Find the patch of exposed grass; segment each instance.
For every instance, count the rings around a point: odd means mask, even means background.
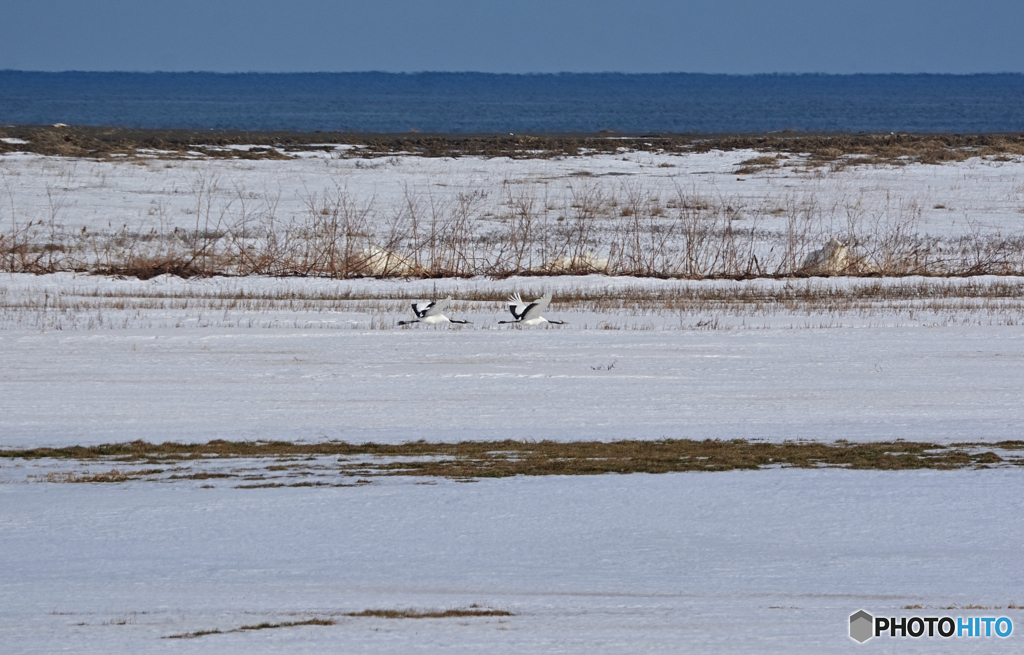
[[[407,619],[428,619],[515,616],[511,611],[484,608],[474,605],[464,609],[433,610],[399,609],[390,610],[382,609],[369,609],[358,612],[343,613],[341,616],[360,618]],[[337,624],[333,618],[312,618],[307,620],[275,623],[269,622],[243,626],[229,630],[211,629],[165,636],[164,639],[191,639],[211,635],[305,626],[329,626]]]
[[[106,472],[78,474],[71,472],[51,473],[46,475],[46,481],[51,482],[76,483],[119,483],[163,473],[165,469],[145,469],[133,471],[122,471],[116,468]]]
[[[264,622],[259,624],[243,626],[233,631],[234,632],[259,630],[312,625],[324,626],[335,625],[334,619],[324,619],[314,618],[302,621],[275,623]]]
[[[704,309],[725,303],[748,305],[780,304],[788,307],[810,305],[817,308],[838,306],[858,302],[891,303],[912,301],[952,299],[1024,299],[1024,285],[1019,278],[1009,278],[970,282],[937,278],[893,284],[873,278],[838,287],[809,280],[769,286],[723,286],[680,283],[653,288],[648,285],[628,285],[611,289],[584,285],[559,287],[556,294],[559,306],[592,305],[596,308],[674,309],[683,307]],[[390,305],[367,303],[353,306],[342,304],[361,301],[394,302],[422,299],[423,290],[351,288],[326,289],[247,290],[196,287],[177,289],[150,288],[127,291],[98,288],[74,299],[61,299],[62,307],[77,302],[82,306],[70,306],[77,311],[91,310],[95,304],[104,309],[137,309],[180,310],[197,303],[214,311],[229,309],[233,311],[262,312],[283,308],[292,310],[339,309],[366,311],[394,311]],[[524,288],[520,282],[506,286],[497,281],[488,287],[460,291],[458,302],[491,302],[503,304],[511,293],[522,292],[524,296],[541,296],[550,289],[542,283]],[[42,301],[19,299],[17,306],[8,302],[1,306],[36,311],[47,309]],[[54,303],[52,296],[45,302]]]
[[[464,609],[452,609],[436,611],[424,611],[412,609],[392,610],[366,610],[344,614],[343,616],[394,619],[455,618],[476,617],[515,616],[512,612],[507,611],[475,607]]]
[[[190,639],[215,634],[224,634],[221,630],[217,629],[205,630],[198,631],[166,636],[162,638],[166,639]]]
[[[205,630],[166,636],[162,638],[166,639],[187,639],[216,634],[224,634],[251,631],[313,625],[320,626],[327,626],[336,624],[333,619],[326,619],[315,618],[302,621],[287,622],[275,623],[265,622],[258,624],[241,626],[241,627],[225,631],[217,629],[209,630]]]
[[[739,167],[733,172],[736,174],[753,174],[768,169],[774,169],[779,167],[779,163],[778,158],[766,155],[760,156],[745,160],[739,163]]]
[[[957,161],[973,156],[1000,156],[1024,154],[1024,136],[1016,134],[837,134],[695,135],[561,134],[525,135],[381,134],[285,132],[202,131],[74,126],[57,128],[48,126],[0,126],[0,136],[18,138],[29,142],[17,145],[0,142],[0,151],[25,151],[54,156],[108,157],[113,154],[135,156],[144,149],[161,151],[161,159],[192,158],[199,154],[208,158],[281,159],[294,152],[334,149],[322,144],[345,144],[358,146],[342,156],[369,159],[409,153],[426,157],[480,156],[542,159],[586,154],[616,154],[622,151],[676,153],[742,149],[755,149],[767,153],[809,154],[817,161],[827,162],[845,155],[860,155],[867,163],[911,160],[926,163]],[[260,146],[247,151],[223,148],[232,145]]]
[[[964,444],[945,445],[923,442],[824,443],[818,442],[768,442],[678,439],[651,441],[630,440],[611,442],[521,442],[512,440],[450,443],[411,442],[402,444],[355,444],[335,441],[318,443],[214,441],[196,444],[134,442],[117,444],[0,451],[0,458],[38,459],[43,458],[84,461],[113,459],[121,463],[238,458],[278,458],[284,456],[338,456],[337,472],[361,477],[357,484],[366,484],[370,476],[427,476],[465,480],[522,475],[584,475],[702,471],[754,470],[767,467],[872,469],[885,470],[986,468],[995,465],[1024,465],[1024,458],[1002,456],[990,449],[1012,451],[1024,449],[1024,441],[1009,441],[991,444]],[[53,482],[121,482],[161,472],[159,468],[125,473],[115,469],[105,474],[81,475],[70,473],[51,474]],[[199,473],[175,477],[190,480],[232,477],[231,473]],[[276,487],[286,483],[276,481],[241,486],[245,488]],[[327,485],[322,482],[300,482],[285,485],[296,487]],[[356,462],[345,459],[360,456]]]
[[[196,474],[184,475],[172,475],[167,479],[184,479],[195,480],[218,479],[229,478],[236,477],[232,474],[226,473],[217,473],[201,472]]]

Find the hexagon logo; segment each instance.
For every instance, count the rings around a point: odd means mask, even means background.
[[[873,616],[863,610],[860,610],[850,616],[850,620],[849,637],[862,644],[873,636],[873,625],[874,621]]]

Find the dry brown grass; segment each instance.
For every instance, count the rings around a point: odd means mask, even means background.
[[[733,172],[740,175],[757,173],[766,170],[776,169],[781,165],[782,154],[774,156],[764,155],[748,159],[740,162],[739,167]]]
[[[469,618],[478,617],[500,617],[515,616],[510,611],[483,608],[473,605],[468,608],[462,609],[435,610],[399,609],[369,609],[358,612],[341,613],[335,615],[356,618],[413,619]],[[216,629],[204,630],[165,636],[164,639],[191,639],[211,635],[305,626],[331,626],[337,624],[333,618],[312,618],[306,620],[282,622],[266,622],[225,630]]]
[[[326,626],[335,625],[335,621],[331,619],[312,618],[307,620],[301,621],[273,623],[265,622],[259,624],[240,626],[242,627],[224,631],[217,629],[205,630],[166,636],[162,638],[166,639],[188,639],[217,634],[225,634],[268,629],[272,629],[305,626]]]
[[[322,626],[334,625],[335,621],[331,619],[312,618],[307,620],[301,621],[274,623],[264,622],[259,624],[243,626],[232,631],[249,631],[267,629],[313,625]]]
[[[338,456],[338,472],[361,476],[417,476],[471,479],[525,475],[582,475],[753,470],[768,467],[816,468],[821,467],[884,470],[986,468],[995,465],[1024,465],[1024,459],[998,456],[993,450],[1024,450],[1024,442],[944,445],[918,442],[833,443],[799,442],[770,443],[741,440],[684,440],[593,442],[533,442],[505,441],[442,443],[415,442],[399,444],[329,442],[309,444],[285,442],[230,442],[221,440],[198,444],[132,442],[94,446],[0,451],[0,458],[38,459],[49,458],[81,461],[148,462],[170,463],[189,460]],[[122,482],[145,477],[148,472],[122,473],[116,469],[106,474],[82,475],[58,474],[51,482]],[[201,473],[171,477],[192,480],[238,477],[227,473]],[[275,481],[244,485],[248,487],[280,487],[282,483]],[[323,481],[305,481],[287,486],[326,486]],[[351,463],[344,458],[369,455]]]
[[[393,329],[396,319],[409,311],[408,301],[451,294],[460,296],[451,309],[455,315],[477,314],[477,323],[483,323],[479,314],[504,310],[504,300],[515,291],[532,298],[554,291],[556,312],[585,314],[581,317],[564,316],[578,329],[665,329],[729,330],[762,325],[801,327],[873,324],[879,316],[883,325],[1024,325],[1024,278],[886,280],[868,279],[839,284],[813,279],[764,284],[708,284],[677,281],[656,284],[616,282],[603,286],[548,279],[491,282],[467,288],[456,287],[457,281],[445,281],[433,292],[425,285],[309,285],[299,282],[271,288],[239,281],[237,286],[208,286],[203,284],[108,287],[102,285],[55,291],[0,290],[0,329],[76,330],[106,328],[199,326],[233,328],[269,328],[289,325],[297,329]],[[289,322],[280,321],[281,311],[297,316]],[[337,320],[339,314],[348,314],[359,321]]]
[[[754,149],[769,153],[809,153],[817,160],[826,163],[844,155],[859,155],[886,162],[914,160],[926,163],[957,161],[972,156],[1024,155],[1024,136],[1013,134],[920,134],[789,134],[708,136],[694,135],[511,135],[471,136],[416,134],[378,134],[279,132],[214,132],[95,127],[0,126],[0,136],[19,138],[30,142],[22,146],[0,142],[0,152],[18,150],[58,156],[107,157],[113,154],[132,155],[139,149],[165,150],[167,157],[188,156],[186,151],[201,152],[210,157],[269,158],[285,156],[272,147],[285,151],[320,150],[324,143],[362,146],[348,156],[364,158],[389,157],[401,152],[428,157],[448,157],[468,155],[522,158],[546,158],[578,155],[581,151],[598,154],[614,154],[621,148],[641,152],[687,152],[717,150]],[[221,149],[232,144],[261,146],[248,152]]]
[[[841,158],[856,155],[855,159],[848,160],[848,164],[904,164],[913,162],[931,164],[958,161],[980,156],[1024,155],[1024,135],[980,135],[924,134],[920,135],[900,134],[860,135],[838,134],[789,134],[791,135],[731,136],[711,139],[693,144],[696,151],[747,149],[755,149],[767,153],[809,154],[813,164],[829,164]]]
[[[118,483],[163,474],[165,469],[156,469],[128,470],[122,471],[116,468],[106,472],[78,474],[73,472],[50,473],[46,475],[46,481],[51,482],[76,483]]]
[[[186,633],[165,636],[164,639],[187,639],[196,638],[209,635],[218,634],[224,634],[224,632],[218,629],[214,629],[210,630],[203,630]]]
[[[360,612],[346,613],[343,616],[354,617],[397,619],[428,619],[482,617],[509,616],[515,616],[511,611],[499,610],[474,607],[464,609],[452,609],[435,611],[410,609],[392,610],[364,610]]]

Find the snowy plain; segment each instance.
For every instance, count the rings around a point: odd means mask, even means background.
[[[0,470],[0,651],[16,653],[87,652],[682,652],[1017,652],[1024,625],[1020,609],[962,610],[967,605],[1004,608],[1023,601],[1021,469],[898,472],[776,469],[746,472],[480,480],[382,478],[354,487],[249,489],[200,482],[75,484],[44,481],[59,464],[1,460]],[[0,274],[0,448],[223,439],[378,442],[514,439],[723,439],[980,442],[1020,439],[1024,416],[1024,294],[1020,278],[696,281],[604,277],[414,280],[338,280],[299,278],[128,279],[61,273],[42,276]],[[483,190],[498,214],[503,185],[618,184],[627,177],[658,193],[682,185],[756,206],[801,194],[879,207],[889,194],[921,205],[923,230],[954,235],[973,230],[1017,232],[1024,217],[1024,163],[976,160],[940,166],[858,167],[836,172],[786,169],[739,177],[732,170],[754,152],[677,156],[643,154],[542,160],[392,158],[365,162],[325,154],[282,161],[146,160],[101,162],[20,155],[0,157],[9,214],[41,221],[55,215],[68,229],[195,227],[189,184],[217,175],[225,202],[250,194],[279,196],[283,212],[304,212],[302,193],[337,183],[383,207],[402,202],[407,187],[444,198]],[[1007,640],[873,640],[860,647],[847,637],[848,615],[861,608],[881,615],[1009,615],[1016,633]],[[502,297],[555,292],[548,316],[569,324],[538,329],[510,329]],[[509,617],[395,620],[343,616],[368,609],[444,610],[475,605],[513,612]],[[465,327],[398,327],[412,301],[454,296],[452,316],[473,321]],[[228,632],[246,625],[313,619],[333,619],[336,624]],[[642,298],[675,293],[685,300],[661,305]],[[188,639],[163,638],[215,628],[224,632]]]
[[[581,477],[512,478],[465,484],[444,480],[426,486],[399,478],[346,489],[216,489],[135,483],[116,485],[0,484],[0,548],[4,573],[0,588],[0,635],[6,653],[190,652],[197,653],[329,652],[375,653],[496,652],[630,653],[1019,652],[1021,609],[959,610],[955,606],[1000,607],[1020,598],[1024,571],[1021,470],[897,472],[779,469],[747,472]],[[1009,616],[1015,631],[1008,639],[874,639],[860,646],[847,637],[848,616],[861,608],[882,616]],[[367,609],[450,610],[474,605],[513,612],[508,617],[395,620],[343,616]],[[334,619],[336,624],[226,633],[245,625],[309,620]],[[182,640],[164,637],[214,629],[226,632]]]
[[[728,201],[738,209],[783,206],[798,198],[810,198],[844,224],[847,215],[835,209],[850,205],[873,211],[895,202],[921,205],[921,230],[936,236],[968,234],[971,230],[1017,232],[1024,228],[1024,157],[976,158],[939,165],[922,164],[832,167],[807,165],[806,159],[794,154],[779,167],[739,176],[735,172],[747,161],[764,155],[755,149],[679,154],[622,151],[620,155],[590,154],[546,159],[494,157],[435,158],[405,155],[367,159],[352,156],[352,146],[339,146],[334,150],[291,153],[288,161],[167,157],[167,153],[140,151],[133,157],[96,160],[17,153],[0,154],[5,220],[56,220],[67,230],[101,231],[126,225],[138,231],[194,228],[203,203],[212,202],[213,214],[240,211],[243,201],[253,208],[271,200],[279,217],[307,213],[309,196],[340,186],[359,204],[374,207],[383,219],[415,198],[443,205],[462,195],[480,200],[480,217],[496,219],[507,211],[508,190],[526,189],[538,197],[559,204],[575,189],[594,188],[613,196],[633,187],[655,197],[668,198],[678,190]],[[786,217],[768,212],[762,218],[763,229],[780,229]],[[199,185],[211,196],[208,201],[195,195]]]
[[[3,275],[5,309],[0,322],[0,410],[3,447],[65,446],[144,440],[152,442],[271,439],[398,443],[419,439],[442,441],[506,439],[793,439],[869,441],[901,439],[941,442],[1016,440],[1024,417],[1024,308],[1016,282],[993,277],[952,282],[920,278],[858,282],[828,279],[707,283],[605,278],[601,276],[416,282],[239,278],[185,281],[167,276],[145,281],[61,275]],[[666,291],[713,284],[726,293],[757,291],[768,299],[791,288],[836,296],[844,289],[903,288],[910,298],[835,306],[723,301],[669,311],[604,308],[598,303],[554,303],[547,314],[569,325],[527,330],[496,323],[508,313],[501,301],[458,302],[456,310],[471,326],[397,328],[397,321],[412,318],[408,301],[388,297],[553,289],[568,292],[622,288]],[[1019,298],[957,298],[956,288],[979,289],[1002,284]],[[913,300],[921,290],[952,285],[954,298]],[[355,295],[365,300],[326,300]]]

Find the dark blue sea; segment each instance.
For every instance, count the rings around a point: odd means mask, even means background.
[[[471,133],[590,133],[606,130],[625,133],[759,133],[775,131],[961,133],[1024,132],[1024,74],[949,75],[771,75],[639,74],[552,74],[518,75],[471,73],[351,73],[273,74],[32,72],[0,71],[0,124],[66,124],[159,128],[378,132]]]

